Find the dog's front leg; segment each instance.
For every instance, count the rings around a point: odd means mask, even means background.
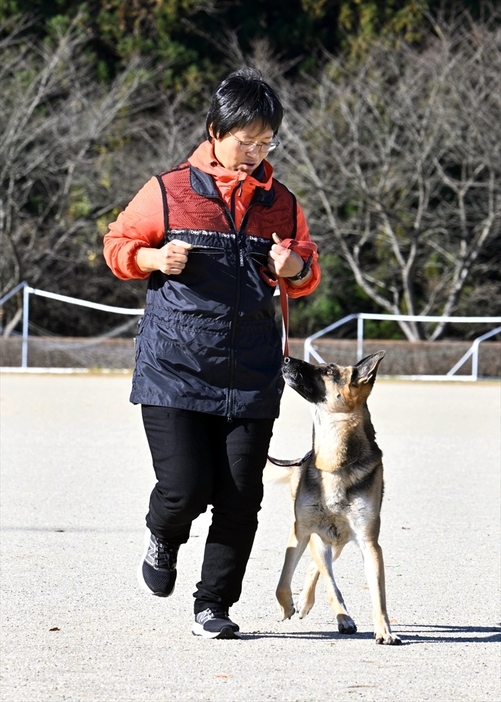
[[[320,572],[314,560],[312,560],[308,567],[302,591],[297,603],[299,616],[300,619],[304,618],[311,610],[315,602],[315,591]],[[310,541],[310,551],[311,549],[311,539]]]
[[[276,596],[281,608],[283,620],[291,618],[295,611],[292,595],[291,586],[293,574],[302,555],[308,543],[310,534],[297,534],[297,522],[291,532],[287,545],[284,563],[278,585],[276,591]]]
[[[361,545],[367,581],[372,602],[373,610],[374,632],[376,643],[388,645],[398,645],[402,643],[401,639],[397,636],[391,633],[390,625],[386,609],[385,579],[384,564],[382,550],[377,542],[365,541]]]
[[[307,615],[314,603],[316,583],[318,579],[318,575],[322,574],[327,587],[329,603],[336,616],[339,632],[343,634],[354,634],[357,630],[356,625],[348,612],[341,592],[336,584],[333,568],[333,562],[339,557],[344,545],[335,544],[329,545],[324,542],[318,534],[312,534],[309,544],[313,561],[308,570],[303,590],[298,602],[299,614],[300,618]]]

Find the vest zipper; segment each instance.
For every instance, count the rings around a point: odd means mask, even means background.
[[[244,251],[240,244],[240,233],[242,230],[249,211],[253,203],[250,204],[245,213],[238,231],[235,222],[235,198],[238,190],[241,191],[237,194],[241,195],[244,181],[240,181],[233,191],[231,197],[231,209],[228,209],[221,197],[222,203],[229,215],[236,236],[235,240],[237,249],[237,255],[238,263],[236,271],[236,289],[233,313],[231,322],[230,345],[230,372],[226,412],[227,422],[233,421],[233,388],[235,377],[235,342],[237,329],[238,315],[241,293],[241,270],[245,264],[244,255]]]
[[[234,218],[232,215],[234,229],[236,236],[236,244],[238,252],[238,256],[239,264],[236,271],[237,279],[235,302],[233,316],[231,324],[230,347],[230,378],[227,409],[227,419],[230,423],[233,418],[233,397],[232,393],[235,373],[235,347],[236,329],[238,318],[238,310],[240,301],[241,289],[241,268],[245,265],[243,249],[240,244],[240,234],[244,227],[249,211],[255,203],[251,202],[242,219],[239,231],[237,232]],[[234,209],[234,199],[237,188],[232,192],[232,209]]]
[[[236,212],[235,201],[237,190],[239,189],[239,185],[237,184],[233,190],[231,195],[230,202],[230,210],[231,218],[232,218],[235,229],[236,231],[236,217],[235,219]],[[240,189],[241,191],[241,187],[240,185]]]
[[[233,395],[235,375],[235,342],[236,336],[241,293],[241,270],[245,264],[244,257],[244,252],[240,242],[240,231],[237,231],[235,223],[235,198],[238,190],[241,191],[237,194],[241,195],[243,182],[240,180],[240,184],[236,186],[232,193],[230,214],[236,238],[235,239],[237,250],[237,257],[238,263],[236,271],[236,286],[235,299],[231,323],[230,344],[230,373],[228,389],[227,408],[226,416],[229,423],[233,420]]]

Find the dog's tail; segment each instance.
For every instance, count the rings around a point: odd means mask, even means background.
[[[286,459],[278,459],[268,456],[268,460],[264,469],[263,477],[264,483],[283,483],[289,481],[295,467],[300,466],[310,459],[312,455],[311,449],[303,458],[294,459],[290,460]]]

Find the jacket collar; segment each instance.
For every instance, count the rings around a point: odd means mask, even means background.
[[[249,175],[236,171],[231,171],[223,167],[215,158],[212,144],[208,141],[204,141],[187,160],[190,164],[190,182],[194,191],[203,197],[220,199],[220,195],[216,183],[223,187],[236,187],[240,181],[248,179],[249,184],[254,187],[252,202],[257,202],[270,207],[274,198],[274,190],[272,184],[272,178],[273,168],[269,162],[263,161],[253,174]]]
[[[214,199],[222,199],[215,183],[214,177],[190,164],[190,184],[195,193],[203,197]],[[271,206],[275,196],[274,189],[272,185],[267,191],[261,188],[256,188],[253,195],[252,202],[262,204],[265,206]]]

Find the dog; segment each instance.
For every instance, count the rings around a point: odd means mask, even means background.
[[[312,559],[298,603],[299,618],[309,614],[315,600],[315,589],[320,573],[325,578],[330,604],[336,616],[339,633],[354,634],[357,628],[347,609],[334,577],[333,564],[349,541],[355,541],[361,550],[373,608],[374,635],[377,644],[398,645],[403,641],[391,632],[386,606],[384,565],[382,550],[378,542],[380,527],[380,511],[383,494],[383,472],[382,453],[375,440],[375,434],[367,404],[384,350],[368,356],[352,366],[326,365],[317,366],[291,357],[285,357],[282,372],[285,382],[311,404],[313,417],[313,448],[301,461],[288,461],[269,458],[272,463],[287,469],[294,505],[295,521],[287,546],[284,563],[276,592],[284,620],[290,618],[295,612],[291,589],[291,581],[297,565],[308,543]]]

